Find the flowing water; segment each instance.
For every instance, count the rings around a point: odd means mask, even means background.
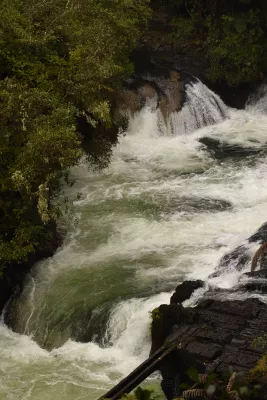
[[[218,97],[214,103],[212,93],[199,82],[188,89],[187,102],[181,113],[172,116],[172,129],[164,127],[158,110],[148,104],[132,119],[128,130],[114,150],[110,167],[100,173],[90,172],[84,163],[71,171],[77,183],[67,192],[73,200],[79,191],[82,197],[73,204],[76,222],[72,224],[64,244],[53,257],[38,264],[29,276],[24,292],[15,305],[12,318],[13,331],[0,322],[0,400],[68,400],[97,399],[148,356],[150,345],[150,327],[149,312],[162,303],[168,303],[171,293],[178,284],[188,278],[202,278],[217,286],[229,288],[236,284],[240,274],[231,267],[217,278],[208,278],[224,254],[246,240],[267,218],[267,166],[264,154],[244,158],[217,160],[197,141],[201,137],[212,137],[242,148],[261,149],[267,140],[267,121],[265,92],[251,100],[247,110],[239,111],[227,109]],[[224,121],[218,109],[222,107],[227,116]],[[199,100],[193,104],[197,92]],[[217,124],[204,126],[212,122]]]

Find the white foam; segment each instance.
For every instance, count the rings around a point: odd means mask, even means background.
[[[172,291],[184,278],[209,280],[208,284],[228,288],[235,286],[240,276],[231,263],[221,276],[208,279],[223,255],[241,244],[245,245],[252,255],[258,245],[248,243],[246,239],[255,232],[266,219],[267,194],[266,171],[266,158],[262,156],[253,163],[231,161],[215,162],[198,142],[198,137],[209,136],[244,147],[262,148],[267,138],[267,117],[257,111],[265,109],[256,102],[246,111],[229,110],[230,118],[210,127],[205,127],[188,136],[191,128],[174,137],[159,123],[159,112],[149,105],[133,118],[126,136],[121,137],[114,151],[110,168],[100,173],[90,172],[83,164],[73,170],[77,182],[67,193],[74,199],[77,191],[81,191],[82,199],[75,202],[78,222],[54,257],[39,263],[18,304],[17,328],[21,333],[27,332],[41,342],[55,334],[58,348],[49,352],[40,348],[33,338],[15,333],[0,325],[0,347],[6,379],[0,382],[4,400],[26,399],[37,400],[97,398],[144,359],[149,353],[149,311],[163,303],[168,303]],[[79,343],[69,338],[68,333],[76,322],[88,323],[86,311],[103,304],[110,315],[107,327],[105,348],[95,342]],[[194,206],[204,201],[228,201],[231,206],[215,210]],[[205,288],[197,291],[185,305],[193,304],[204,294]],[[192,97],[200,89],[203,97],[203,87],[198,84],[190,89]],[[221,120],[215,102],[211,118]],[[205,121],[213,122],[207,115]]]
[[[173,135],[178,135],[191,133],[200,128],[220,122],[224,120],[224,118],[228,117],[229,112],[227,107],[220,98],[220,97],[213,92],[205,85],[202,82],[198,81],[195,83],[187,85],[186,96],[186,101],[181,111],[171,114],[170,121]]]
[[[246,106],[246,110],[254,114],[255,115],[259,116],[263,114],[267,114],[267,86],[266,84],[262,84],[255,93],[252,94],[249,98]]]

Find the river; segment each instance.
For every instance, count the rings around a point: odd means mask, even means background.
[[[98,398],[147,357],[150,349],[150,312],[161,303],[168,303],[173,290],[182,280],[199,278],[220,287],[230,288],[236,284],[240,275],[231,265],[220,277],[209,278],[224,254],[243,242],[267,220],[267,166],[265,154],[216,160],[197,140],[201,137],[211,137],[239,147],[261,149],[267,140],[267,98],[263,96],[244,110],[227,109],[227,117],[224,121],[216,112],[216,108],[206,104],[207,92],[204,93],[200,112],[214,116],[215,124],[206,126],[193,121],[189,108],[173,116],[169,129],[165,128],[158,111],[149,104],[131,119],[128,130],[120,139],[114,150],[109,168],[101,172],[91,172],[84,162],[72,170],[75,186],[66,189],[68,196],[74,200],[74,219],[69,222],[67,236],[62,246],[53,257],[37,264],[27,280],[24,292],[18,300],[13,313],[13,330],[0,322],[0,400],[94,400]],[[78,191],[82,196],[75,200]],[[256,250],[255,244],[250,253]]]

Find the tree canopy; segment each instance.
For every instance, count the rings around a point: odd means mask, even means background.
[[[11,264],[27,261],[32,254],[46,248],[49,244],[51,231],[49,227],[59,212],[53,205],[53,199],[59,192],[62,179],[68,180],[68,169],[79,161],[82,154],[78,120],[82,117],[88,126],[95,127],[100,124],[111,127],[113,123],[110,108],[113,97],[124,79],[134,71],[129,59],[130,53],[134,49],[151,12],[148,0],[0,0],[0,210],[0,270]],[[172,28],[171,36],[180,51],[195,48],[199,55],[207,60],[209,67],[207,76],[210,80],[235,85],[260,80],[267,69],[267,2],[262,0],[151,0],[152,9],[167,7]]]
[[[94,126],[100,121],[106,124],[111,124],[110,109],[110,99],[125,77],[129,75],[133,69],[128,57],[135,45],[141,29],[149,15],[149,9],[145,0],[0,0],[0,196],[0,270],[13,263],[28,261],[28,257],[36,251],[45,248],[49,242],[49,224],[55,219],[57,212],[51,201],[60,189],[60,179],[68,177],[67,170],[79,161],[81,154],[81,141],[76,122],[78,116],[85,115],[88,123]]]
[[[187,52],[194,48],[200,57],[204,57],[207,61],[209,68],[207,76],[213,82],[224,82],[231,86],[235,86],[252,82],[262,79],[267,68],[267,2],[263,0],[165,0],[152,0],[153,8],[166,7],[171,18],[172,38],[179,50]]]

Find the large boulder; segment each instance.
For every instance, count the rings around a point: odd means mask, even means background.
[[[172,296],[169,303],[173,304],[182,303],[190,298],[194,291],[200,288],[204,287],[205,283],[203,281],[199,280],[194,280],[196,281],[185,281],[176,288],[175,292]]]
[[[255,147],[244,147],[240,145],[236,145],[230,144],[222,140],[210,137],[203,137],[199,139],[199,143],[203,144],[203,149],[208,151],[214,158],[221,160],[230,158],[241,159],[248,156],[257,155],[266,151],[266,146],[262,146],[257,148]]]

